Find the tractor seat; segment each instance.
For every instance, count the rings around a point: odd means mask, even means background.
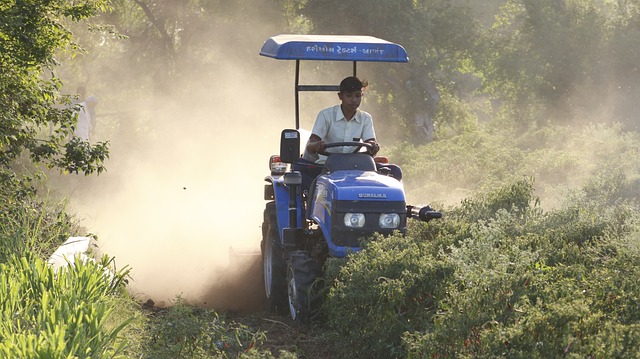
[[[328,156],[324,165],[323,173],[329,173],[342,170],[376,171],[376,165],[373,158],[370,155],[361,153],[335,153]]]

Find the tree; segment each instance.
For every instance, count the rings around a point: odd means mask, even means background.
[[[395,133],[397,137],[422,142],[432,140],[434,122],[441,126],[452,128],[454,133],[464,128],[466,119],[451,114],[451,112],[463,113],[450,106],[458,101],[440,101],[442,97],[454,98],[461,89],[450,79],[455,78],[457,84],[467,81],[459,68],[474,45],[476,24],[467,6],[442,0],[413,1],[409,0],[395,1],[383,0],[369,1],[309,0],[299,2],[299,13],[308,18],[313,25],[314,34],[354,34],[375,36],[401,44],[406,48],[410,58],[410,65],[378,67],[379,71],[366,75],[376,86],[380,108],[377,116],[391,119],[392,126],[386,127],[385,123],[377,122],[378,127],[387,133]]]
[[[106,9],[106,0],[90,0],[81,2],[37,0],[27,1],[18,0],[11,2],[4,1],[0,7],[0,109],[0,169],[3,173],[1,181],[4,185],[14,177],[13,168],[24,153],[28,153],[30,161],[76,173],[82,172],[87,175],[95,172],[100,173],[104,170],[104,161],[108,156],[107,143],[91,144],[72,138],[77,107],[72,106],[70,96],[61,93],[62,83],[55,73],[57,62],[55,55],[60,51],[80,51],[72,39],[72,33],[62,25],[65,20],[80,22]]]
[[[235,57],[247,61],[256,60],[256,49],[252,42],[254,36],[263,36],[256,31],[255,27],[267,28],[272,27],[275,34],[281,28],[277,23],[281,10],[268,1],[243,0],[239,1],[219,0],[206,1],[202,0],[185,1],[129,0],[114,0],[113,11],[100,16],[100,22],[114,24],[116,30],[128,38],[123,45],[125,50],[112,60],[118,62],[126,70],[131,87],[144,85],[148,95],[159,93],[169,97],[182,96],[188,99],[194,97],[194,92],[201,90],[196,85],[202,78],[217,72],[221,63]],[[252,43],[253,47],[248,47],[246,43]]]
[[[612,114],[611,108],[620,109],[619,103],[631,103],[627,100],[630,96],[635,97],[633,89],[638,80],[635,69],[638,57],[636,47],[628,45],[637,41],[636,18],[637,1],[613,2],[600,2],[588,0],[504,0],[494,23],[486,27],[474,58],[474,65],[484,76],[484,90],[491,96],[511,105],[511,115],[523,128],[551,121],[568,123],[585,118],[589,121],[601,121],[596,116],[602,113]],[[630,111],[627,107],[625,117],[631,117],[637,110]]]

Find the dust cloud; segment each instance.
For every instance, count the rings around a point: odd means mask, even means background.
[[[262,57],[251,62],[262,64],[262,68],[252,70],[237,59],[219,65],[214,77],[198,78],[198,74],[189,74],[184,80],[190,83],[176,83],[173,88],[190,88],[185,95],[165,94],[132,98],[125,112],[118,108],[116,94],[106,94],[100,103],[95,140],[109,139],[111,155],[106,164],[107,172],[95,177],[69,175],[51,179],[52,183],[69,196],[71,209],[82,220],[81,225],[97,236],[98,253],[115,257],[118,267],[130,266],[131,270],[130,292],[141,301],[153,300],[157,306],[171,305],[178,295],[193,305],[235,310],[256,310],[263,294],[260,255],[261,226],[265,204],[263,192],[269,157],[279,151],[280,130],[295,127],[292,64]],[[250,46],[256,59],[262,42],[275,33],[264,33],[262,38],[248,41],[238,46]]]
[[[294,96],[294,62],[275,60],[259,56],[260,47],[268,37],[279,34],[286,26],[272,2],[265,1],[261,6],[238,7],[237,19],[212,26],[213,32],[193,36],[192,58],[180,57],[174,69],[162,74],[162,58],[145,57],[143,65],[101,55],[102,60],[88,61],[83,77],[64,82],[75,89],[78,82],[99,99],[96,131],[91,141],[110,141],[110,159],[106,162],[107,172],[98,176],[50,175],[50,186],[69,198],[71,210],[82,220],[81,225],[97,237],[98,253],[115,257],[118,267],[128,266],[131,270],[130,292],[141,301],[153,300],[159,306],[171,305],[178,295],[194,305],[228,309],[255,309],[263,293],[260,260],[261,225],[265,203],[263,192],[269,157],[278,152],[281,130],[295,127]],[[336,84],[353,70],[350,63],[334,64],[321,75],[313,75],[322,64],[303,63],[301,71],[301,84]],[[319,109],[338,103],[336,94],[301,95],[301,127],[309,130]],[[367,65],[358,69],[358,75],[368,78]]]

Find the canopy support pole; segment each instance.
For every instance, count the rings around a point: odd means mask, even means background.
[[[316,92],[327,91],[339,91],[339,85],[300,85],[299,83],[300,63],[300,59],[296,59],[295,76],[295,112],[296,130],[299,130],[300,126],[299,101],[299,91],[312,91]],[[357,61],[353,61],[353,76],[356,76],[357,72]]]

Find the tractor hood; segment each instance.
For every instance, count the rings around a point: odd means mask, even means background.
[[[333,173],[321,176],[317,180],[319,187],[327,191],[327,195],[333,200],[348,201],[365,201],[369,200],[374,201],[405,201],[404,193],[402,183],[391,177],[368,171],[358,171],[350,170],[348,171],[337,171]]]
[[[332,256],[343,257],[350,251],[356,250],[359,246],[359,240],[376,232],[384,234],[388,234],[395,230],[406,231],[406,203],[402,183],[395,178],[383,175],[373,171],[347,170],[341,170],[319,176],[316,180],[316,184],[312,191],[312,195],[310,219],[314,220],[321,229],[327,242],[329,252]],[[346,226],[345,217],[347,213],[357,213],[363,216],[364,224],[359,228],[351,228]],[[396,213],[399,220],[398,226],[393,228],[381,228],[379,224],[379,217]]]
[[[338,203],[349,203],[367,207],[371,206],[379,208],[381,203],[390,205],[394,212],[401,211],[405,208],[405,198],[402,183],[394,178],[369,171],[345,170],[319,176],[312,191],[313,201],[310,217],[318,222],[327,224],[329,220],[327,216],[334,210],[334,206]]]

